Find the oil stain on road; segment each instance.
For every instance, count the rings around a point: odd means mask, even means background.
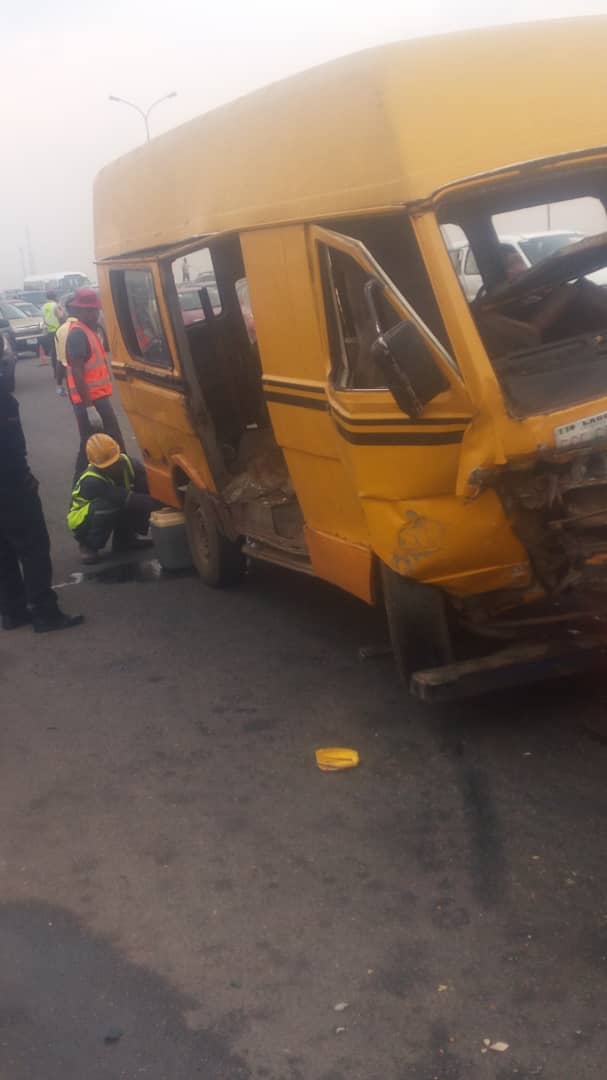
[[[185,1020],[186,1013],[200,1009],[200,1003],[180,994],[158,975],[128,962],[108,941],[92,934],[67,910],[37,902],[0,905],[0,954],[3,960],[0,972],[0,1076],[16,1080],[31,1080],[38,1076],[50,1080],[97,1080],[144,1075],[149,1080],[163,1080],[178,1076],[219,1080],[251,1080],[249,1065],[231,1051],[229,1030],[191,1030]]]

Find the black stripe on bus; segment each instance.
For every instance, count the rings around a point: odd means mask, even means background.
[[[390,446],[395,445],[449,445],[461,443],[464,435],[464,430],[445,432],[414,431],[402,432],[385,432],[379,433],[369,432],[350,432],[335,420],[336,427],[340,435],[351,444],[364,445]]]
[[[265,401],[298,406],[303,408],[326,412],[328,412],[328,405],[326,400],[317,398],[308,398],[293,394],[289,394],[271,390],[265,390]]]
[[[331,406],[332,413],[337,422],[342,422],[352,426],[365,426],[371,428],[378,426],[408,427],[413,426],[438,426],[457,425],[461,426],[469,422],[470,417],[420,418],[415,419],[405,418],[384,418],[376,419],[371,417],[361,418],[353,418]]]
[[[324,398],[325,390],[321,384],[310,384],[300,383],[289,380],[267,376],[264,376],[263,381],[265,386],[269,388],[279,387],[296,392],[307,392],[323,396]]]
[[[129,367],[124,372],[113,371],[113,376],[119,380],[135,379],[143,381],[169,389],[183,393],[185,389],[185,384],[181,378],[169,372],[165,375],[142,368],[136,368]]]
[[[406,418],[353,418],[344,413],[331,404],[331,409],[337,418],[353,426],[409,426],[413,425],[422,426],[433,426],[460,425],[469,423],[469,417],[419,418],[415,420]],[[291,390],[295,396],[300,392],[324,396],[325,390],[323,386],[318,384],[314,385],[298,383],[284,379],[264,376],[263,380],[266,394],[274,388],[278,387]],[[301,399],[295,397],[291,403],[298,404]]]

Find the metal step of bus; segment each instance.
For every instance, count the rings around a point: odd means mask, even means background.
[[[305,552],[299,552],[276,546],[265,541],[248,538],[242,548],[243,553],[253,559],[267,562],[310,575],[314,575],[310,560]]]

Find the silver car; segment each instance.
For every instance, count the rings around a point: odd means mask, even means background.
[[[46,329],[44,321],[40,313],[33,315],[27,315],[12,302],[0,300],[0,318],[8,320],[12,332],[19,352],[32,351],[37,351],[40,343],[46,337]]]
[[[43,319],[43,313],[41,308],[33,303],[20,299],[10,298],[9,302],[27,317]]]

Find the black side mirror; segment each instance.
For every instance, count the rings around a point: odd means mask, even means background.
[[[365,295],[378,335],[371,348],[371,353],[399,408],[413,419],[421,415],[426,404],[449,386],[448,381],[437,366],[431,351],[415,324],[408,322],[402,322],[383,333],[376,299],[377,295],[383,295],[384,287],[378,280],[372,279],[365,286]]]

